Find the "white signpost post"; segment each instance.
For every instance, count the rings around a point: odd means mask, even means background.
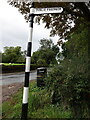
[[[34,3],[32,2],[30,9],[30,17],[29,21],[30,25],[29,24],[30,29],[29,27],[30,33],[29,31],[30,34],[28,39],[27,50],[26,60],[25,75],[24,87],[23,94],[23,100],[22,107],[21,120],[27,120],[28,106],[28,98],[29,86],[29,82],[30,68],[31,55],[32,41],[33,26],[33,20],[36,15],[45,14],[52,14],[61,13],[63,10],[63,8],[59,7],[43,8],[34,8]]]

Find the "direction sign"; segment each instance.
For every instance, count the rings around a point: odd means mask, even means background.
[[[63,11],[63,8],[59,7],[45,8],[34,8],[34,2],[32,2],[30,7],[30,11],[29,18],[30,16],[29,20],[30,24],[29,23],[30,30],[29,34],[30,33],[27,46],[27,51],[26,62],[25,75],[25,79],[24,84],[25,82],[24,87],[23,97],[22,110],[21,119],[27,119],[28,105],[28,99],[29,85],[29,78],[30,68],[31,64],[30,66],[31,52],[32,39],[33,25],[33,20],[35,16],[36,15],[43,14],[60,13]]]
[[[39,14],[43,14],[56,13],[60,13],[64,10],[63,9],[62,7],[53,7],[49,8],[35,8],[34,10],[34,14],[39,15]]]

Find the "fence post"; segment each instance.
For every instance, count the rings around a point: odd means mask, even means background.
[[[30,28],[28,40],[27,51],[26,59],[25,74],[24,88],[23,93],[22,110],[21,117],[21,120],[27,120],[28,106],[28,98],[29,86],[29,82],[30,68],[31,55],[32,41],[33,26],[34,12],[34,2],[32,2],[30,8],[30,18],[29,23],[30,21],[30,27],[29,25]]]

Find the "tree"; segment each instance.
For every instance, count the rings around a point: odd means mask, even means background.
[[[53,64],[57,63],[56,58],[56,56],[59,51],[59,48],[56,44],[55,46],[51,39],[50,40],[46,39],[41,39],[40,41],[40,45],[41,45],[39,49],[37,50],[39,51],[34,52],[32,56],[32,61],[31,62],[35,64],[43,63],[45,65]]]
[[[40,49],[44,50],[45,49],[51,49],[52,47],[53,45],[54,47],[54,44],[50,38],[49,40],[44,38],[40,40]]]
[[[39,58],[40,52],[38,50],[32,53],[34,54],[31,56],[31,63],[33,64],[37,64],[37,62]]]
[[[38,65],[42,65],[47,66],[45,59],[38,59],[37,63]]]
[[[19,46],[15,47],[4,47],[4,53],[2,53],[2,62],[10,63],[14,63],[19,62],[17,63],[24,62],[25,62],[25,57],[24,53],[26,53],[21,51],[21,47]]]
[[[39,24],[40,22],[41,18],[43,22],[46,23],[45,27],[47,28],[51,28],[51,32],[50,33],[52,36],[57,35],[61,36],[60,37],[60,41],[61,41],[63,37],[63,39],[67,39],[68,35],[77,29],[78,25],[81,23],[83,23],[89,26],[90,26],[90,3],[88,2],[51,2],[47,1],[49,2],[40,2],[42,3],[35,2],[35,7],[38,8],[43,7],[41,8],[46,7],[61,7],[63,8],[63,12],[60,14],[52,14],[37,16],[36,20]],[[29,1],[25,2],[21,2],[18,0],[17,1],[13,0],[9,0],[9,5],[10,3],[13,7],[14,6],[19,9],[19,11],[23,14],[24,14],[26,21],[30,20],[29,19],[29,15],[27,18],[27,14],[28,14],[30,10],[29,9],[30,2]],[[74,21],[74,25],[72,28],[72,24]]]

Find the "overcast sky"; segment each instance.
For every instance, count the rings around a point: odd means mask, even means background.
[[[7,3],[7,0],[0,0],[0,51],[4,50],[3,49],[3,47],[8,46],[21,46],[22,48],[22,50],[26,50],[27,43],[28,37],[29,28],[29,24],[27,23],[26,22],[22,14],[18,12],[18,9],[14,7],[13,7]],[[33,41],[32,52],[37,50],[39,47],[39,40],[43,38],[47,38],[47,39],[51,38],[49,36],[49,29],[48,31],[45,27],[44,29],[44,24],[40,25],[34,24],[33,35]],[[54,37],[51,37],[52,41],[56,43],[58,40],[58,36]]]

